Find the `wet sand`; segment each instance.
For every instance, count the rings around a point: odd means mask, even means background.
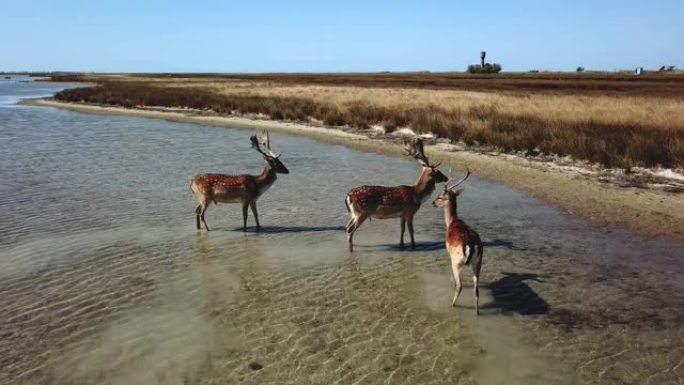
[[[465,151],[451,152],[429,147],[425,150],[436,159],[444,162],[444,166],[460,170],[465,163],[478,176],[508,185],[525,192],[536,198],[555,205],[564,211],[599,227],[606,226],[626,228],[641,235],[684,242],[684,198],[681,194],[630,187],[620,187],[587,179],[572,173],[535,168],[524,158],[505,158]],[[57,107],[87,113],[138,116],[180,122],[188,122],[249,129],[266,129],[311,137],[332,144],[340,144],[361,150],[387,154],[400,154],[404,149],[396,142],[370,139],[365,135],[340,130],[301,124],[239,117],[201,116],[193,112],[181,112],[117,108],[59,102],[51,99],[24,100],[25,104]]]

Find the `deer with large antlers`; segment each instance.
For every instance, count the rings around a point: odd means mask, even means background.
[[[433,202],[434,207],[444,207],[446,229],[446,247],[450,256],[452,271],[452,280],[454,287],[454,294],[452,305],[454,307],[462,288],[460,277],[461,270],[467,265],[471,265],[473,273],[473,288],[475,299],[476,312],[479,316],[479,277],[482,265],[483,247],[481,240],[477,232],[475,231],[462,220],[458,218],[457,211],[457,197],[463,192],[463,188],[455,189],[470,176],[470,171],[466,166],[467,172],[462,179],[455,183],[450,180],[444,185],[444,189],[440,194]]]
[[[210,202],[219,203],[241,203],[243,216],[243,232],[247,229],[248,206],[250,207],[255,218],[257,231],[261,230],[256,205],[257,199],[276,181],[278,173],[286,174],[290,172],[279,159],[280,155],[275,155],[271,149],[269,133],[265,131],[260,135],[261,143],[265,150],[263,151],[255,134],[250,139],[252,148],[263,156],[265,163],[262,172],[257,175],[244,174],[240,175],[215,174],[209,173],[196,175],[192,180],[191,188],[200,203],[196,209],[196,221],[197,229],[201,229],[200,220],[204,223],[205,229],[209,230],[204,217],[207,208]]]
[[[439,163],[431,165],[424,153],[422,139],[416,138],[411,142],[404,140],[404,144],[408,153],[404,155],[413,157],[423,169],[417,181],[412,185],[404,185],[391,187],[379,186],[363,186],[352,189],[346,196],[345,203],[350,215],[346,228],[349,251],[353,251],[353,235],[362,223],[369,218],[385,219],[390,218],[401,218],[401,224],[400,247],[404,248],[404,236],[406,225],[408,225],[412,250],[415,246],[413,223],[413,218],[423,202],[428,199],[435,189],[436,183],[447,182],[447,177],[437,169]]]

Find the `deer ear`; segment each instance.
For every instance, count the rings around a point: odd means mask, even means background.
[[[458,196],[463,192],[465,188],[463,187],[459,189],[453,191],[456,196]]]

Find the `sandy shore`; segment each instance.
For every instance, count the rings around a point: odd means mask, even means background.
[[[580,218],[596,226],[605,226],[629,229],[640,234],[684,242],[684,197],[676,194],[630,187],[620,187],[581,177],[577,174],[531,167],[528,160],[486,155],[465,151],[451,152],[431,146],[425,149],[433,158],[443,162],[443,168],[463,169],[464,163],[479,177],[502,183],[524,191],[534,197],[553,204],[563,211]],[[23,104],[62,108],[87,113],[124,115],[248,129],[266,129],[311,137],[328,143],[344,145],[361,150],[396,155],[402,153],[402,147],[394,142],[383,140],[373,140],[364,135],[340,130],[301,124],[239,117],[203,116],[193,112],[185,112],[130,109],[66,103],[43,99],[23,100]]]

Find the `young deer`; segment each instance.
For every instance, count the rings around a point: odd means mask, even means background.
[[[422,167],[421,174],[415,184],[391,187],[377,186],[363,186],[355,188],[349,191],[345,200],[346,207],[350,214],[350,218],[346,226],[349,251],[353,251],[353,235],[362,223],[369,218],[385,219],[390,218],[401,218],[401,224],[400,247],[404,248],[404,238],[405,228],[408,223],[412,249],[415,248],[413,225],[413,218],[423,202],[428,199],[434,190],[436,183],[447,182],[447,177],[437,169],[439,163],[431,165],[423,150],[423,141],[417,137],[412,143],[404,140],[407,152],[405,155],[414,157]]]
[[[201,229],[200,218],[207,231],[210,231],[205,221],[204,215],[210,202],[219,203],[242,203],[243,221],[243,231],[246,231],[246,227],[248,212],[248,206],[251,207],[256,223],[256,230],[260,231],[260,227],[256,205],[257,199],[275,182],[278,173],[289,174],[288,170],[279,159],[280,155],[275,155],[271,150],[269,133],[265,131],[261,133],[261,141],[267,152],[263,152],[255,135],[250,138],[252,147],[264,157],[265,164],[261,173],[257,175],[198,174],[192,178],[191,189],[199,201],[199,206],[195,209],[197,229]]]
[[[455,294],[452,303],[454,307],[462,288],[460,277],[460,273],[464,266],[471,265],[473,272],[473,280],[476,309],[476,312],[479,316],[479,290],[478,281],[481,269],[483,252],[483,246],[478,233],[457,217],[457,198],[464,189],[453,190],[459,185],[467,179],[470,174],[469,168],[464,178],[452,185],[451,180],[445,184],[444,189],[440,194],[433,202],[433,207],[444,207],[445,219],[447,229],[446,234],[446,247],[451,259],[452,272]]]

